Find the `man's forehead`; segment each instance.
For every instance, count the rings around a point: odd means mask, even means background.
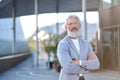
[[[78,18],[76,17],[70,17],[66,20],[73,19],[77,19],[78,21]]]
[[[68,22],[74,22],[72,21],[76,22],[80,22],[79,21],[77,18],[73,17],[72,18],[68,18],[67,21]]]

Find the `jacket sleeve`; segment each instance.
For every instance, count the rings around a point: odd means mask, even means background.
[[[99,69],[100,65],[99,59],[98,58],[94,52],[93,53],[93,49],[92,46],[88,43],[88,56],[91,55],[95,56],[95,58],[91,60],[81,60],[81,65],[82,67],[87,69],[90,70],[94,70]]]
[[[92,60],[81,60],[81,67],[85,68],[89,70],[94,70],[99,69],[100,64],[98,59],[96,58]]]
[[[71,57],[69,53],[69,48],[68,47],[70,46],[66,46],[68,45],[64,42],[65,43],[62,42],[61,44],[61,41],[58,45],[57,50],[57,56],[60,63],[62,67],[62,70],[66,73],[71,74],[75,74],[86,73],[89,71],[85,71],[87,70],[80,67],[80,66],[73,63]]]

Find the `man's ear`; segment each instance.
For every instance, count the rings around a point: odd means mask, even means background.
[[[65,24],[65,28],[67,31],[67,26]]]

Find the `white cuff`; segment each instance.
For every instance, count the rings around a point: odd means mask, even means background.
[[[79,65],[82,66],[82,63],[80,59],[79,61]]]

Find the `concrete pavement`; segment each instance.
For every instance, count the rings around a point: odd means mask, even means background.
[[[32,58],[30,58],[25,61],[19,64],[13,68],[2,74],[0,74],[0,80],[58,80],[59,73],[57,72],[53,69],[48,69],[46,66],[45,60],[40,60],[39,62],[39,66],[37,67],[33,66],[33,62]]]
[[[39,66],[37,67],[32,66],[33,62],[32,58],[30,58],[28,59],[23,62],[19,64],[13,68],[9,70],[2,74],[0,74],[0,80],[58,80],[59,75],[58,71],[57,73],[54,69],[51,69],[51,70],[46,67],[46,63],[45,60],[39,60]],[[90,72],[90,76],[91,80],[120,80],[120,73],[116,71],[104,70],[98,70],[100,71],[96,71]]]
[[[120,80],[120,73],[116,71],[106,70],[98,70],[100,71],[96,71],[90,72],[90,77],[91,79],[89,80]]]

